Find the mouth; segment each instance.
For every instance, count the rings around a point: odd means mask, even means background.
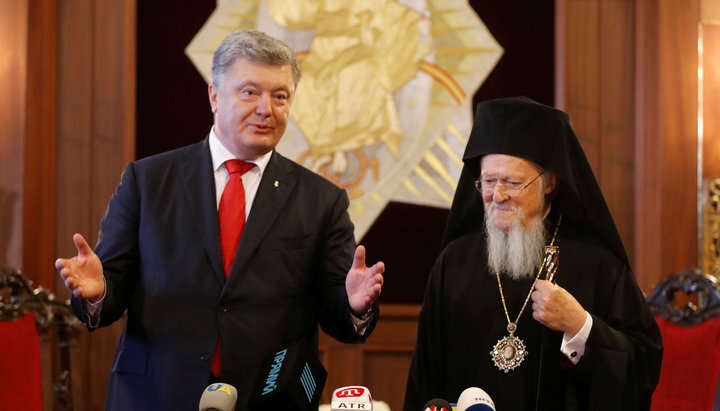
[[[269,125],[264,124],[260,123],[255,123],[250,125],[252,129],[256,132],[261,133],[267,133],[273,130],[273,129],[274,128]]]
[[[490,211],[491,213],[496,212],[501,212],[506,213],[511,212],[515,212],[515,208],[509,205],[501,204],[497,204],[493,203],[490,207]]]

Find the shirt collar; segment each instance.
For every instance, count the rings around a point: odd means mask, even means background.
[[[212,127],[209,136],[209,145],[213,166],[213,170],[216,171],[222,166],[225,161],[237,158],[222,144],[214,132],[214,127]],[[243,160],[255,164],[258,168],[261,175],[263,174],[272,154],[272,150],[253,160]]]

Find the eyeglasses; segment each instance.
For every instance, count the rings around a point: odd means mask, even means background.
[[[498,180],[493,178],[484,178],[480,177],[475,183],[475,187],[479,193],[484,195],[493,193],[497,187],[505,194],[509,196],[516,196],[518,195],[535,181],[547,171],[543,171],[528,182],[524,184],[511,181],[506,181],[503,183],[498,182]]]

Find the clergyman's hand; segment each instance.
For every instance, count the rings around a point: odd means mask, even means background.
[[[73,234],[73,241],[79,254],[69,259],[64,259],[60,258],[56,260],[55,267],[60,270],[60,274],[66,286],[73,294],[77,298],[88,300],[91,302],[95,302],[99,300],[104,296],[105,288],[102,265],[98,257],[93,251],[84,238],[79,234]]]
[[[366,267],[365,256],[365,249],[362,245],[357,247],[352,266],[348,272],[345,284],[349,300],[350,307],[354,314],[359,317],[366,313],[373,305],[375,301],[380,295],[384,280],[383,275],[385,268],[383,262],[378,262],[371,267]]]
[[[547,327],[556,331],[562,331],[572,338],[581,330],[585,322],[586,316],[585,310],[575,298],[570,293],[560,286],[544,280],[538,280],[535,286],[535,290],[532,294],[532,300],[533,318]]]

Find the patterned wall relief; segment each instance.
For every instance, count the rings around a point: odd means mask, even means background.
[[[360,239],[390,200],[449,208],[462,165],[461,158],[472,123],[472,97],[504,52],[467,2],[462,0],[218,0],[216,10],[186,48],[186,53],[205,80],[209,82],[213,50],[228,33],[239,28],[256,28],[288,42],[296,51],[303,73],[296,95],[287,132],[277,149],[281,153],[313,170],[347,190],[351,200],[350,213]]]

